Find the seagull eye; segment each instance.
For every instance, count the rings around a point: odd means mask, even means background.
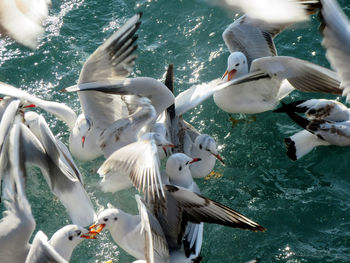
[[[108,221],[108,218],[105,218],[103,219],[105,223],[106,222]]]
[[[180,172],[182,170],[182,166],[180,166],[179,169]]]
[[[206,149],[206,151],[210,151],[210,149]]]
[[[71,240],[73,239],[73,236],[69,236],[68,239]]]
[[[114,220],[117,221],[119,219],[116,217],[114,217]]]
[[[241,63],[238,63],[234,66],[238,67],[240,64]]]
[[[201,145],[200,143],[199,148],[202,149],[202,144]]]

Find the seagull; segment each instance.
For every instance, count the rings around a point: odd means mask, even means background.
[[[236,10],[239,8],[245,13],[254,18],[266,22],[278,24],[288,24],[297,22],[306,21],[309,19],[310,8],[318,5],[319,1],[317,0],[252,0],[248,1],[244,0],[213,0],[208,3],[217,4]]]
[[[14,128],[22,130],[20,139],[23,143],[23,149],[27,162],[40,168],[51,190],[60,200],[67,210],[73,222],[79,225],[88,225],[95,220],[96,215],[89,197],[84,188],[82,176],[74,162],[72,157],[64,144],[55,138],[43,117],[34,112],[27,112],[18,115],[20,101],[15,99],[7,108],[0,124],[0,138],[2,140],[0,160],[1,166],[1,171],[5,172],[8,168],[9,163],[6,151],[8,147],[8,139],[9,131]]]
[[[257,231],[266,231],[263,227],[228,207],[181,187],[170,185],[163,185],[164,191],[166,195],[166,203],[158,198],[152,199],[153,205],[149,203],[140,205],[138,200],[139,215],[131,215],[119,209],[110,207],[99,214],[96,223],[90,226],[90,234],[100,233],[104,227],[109,230],[115,242],[127,252],[138,260],[146,260],[144,249],[148,247],[147,243],[152,244],[142,230],[142,226],[151,230],[153,239],[154,262],[169,262],[170,255],[170,262],[192,262],[197,257],[197,261],[201,257],[185,254],[182,247],[184,233],[181,231],[191,222],[197,224],[204,222],[220,224],[231,227],[235,227]],[[143,213],[148,215],[148,222],[144,220]]]
[[[323,37],[322,44],[326,51],[326,56],[332,67],[336,71],[341,82],[341,86],[344,87],[343,96],[346,96],[346,101],[350,102],[350,88],[349,67],[348,67],[350,59],[350,25],[349,20],[335,0],[320,0],[321,5],[320,16],[319,15],[321,22],[320,31]]]
[[[167,242],[162,229],[159,223],[152,213],[148,209],[143,200],[138,195],[134,195],[138,205],[139,215],[132,215],[113,207],[109,204],[109,208],[102,211],[98,216],[96,223],[90,226],[90,234],[100,233],[104,227],[109,230],[115,242],[124,250],[129,254],[137,259],[142,260],[147,259],[147,262],[169,262],[169,251]]]
[[[161,187],[162,183],[159,169],[160,163],[157,147],[167,148],[168,147],[175,147],[160,134],[159,133],[145,133],[138,141],[127,145],[114,152],[100,167],[97,172],[103,178],[100,183],[103,191],[108,192],[113,192],[128,188],[134,185],[138,190],[153,196],[157,195],[160,199],[164,194]],[[147,192],[145,189],[147,186]]]
[[[290,159],[295,160],[299,159],[308,153],[314,148],[318,146],[325,145],[350,146],[350,109],[343,104],[335,100],[317,99],[312,99],[304,101],[298,101],[288,104],[283,104],[283,106],[274,112],[286,112],[291,119],[304,129],[301,131],[290,137],[285,139],[284,142],[287,148],[287,154]],[[295,113],[305,113],[307,120],[297,114]]]
[[[178,95],[175,102],[177,115],[180,115],[196,106],[209,97],[213,95],[215,104],[225,112],[236,113],[254,114],[274,109],[278,105],[280,100],[291,92],[296,89],[307,92],[319,92],[335,94],[342,94],[343,90],[335,72],[307,61],[288,56],[277,56],[277,52],[272,38],[284,28],[269,26],[265,23],[260,26],[254,19],[250,19],[246,16],[243,16],[230,25],[223,33],[223,37],[226,44],[231,53],[228,58],[228,64],[227,69],[222,79],[216,79],[211,82],[192,87]]]
[[[35,0],[31,1],[21,0],[4,0],[0,2],[0,33],[4,34],[9,36],[21,44],[30,48],[34,49],[37,45],[38,39],[44,32],[43,24],[48,15],[49,8],[51,7],[51,0]]]
[[[136,107],[130,107],[122,95],[126,95],[144,97],[148,98],[155,110],[155,120],[169,106],[174,102],[174,96],[161,82],[155,79],[147,77],[126,78],[132,70],[136,56],[132,53],[138,48],[135,44],[137,37],[135,34],[140,25],[141,12],[127,21],[124,25],[108,39],[88,58],[83,67],[79,77],[78,84],[64,89],[63,91],[70,92],[77,92],[83,112],[78,118],[79,123],[73,131],[72,139],[70,144],[73,155],[82,160],[92,160],[103,154],[107,157],[114,151],[120,148],[116,143],[117,136],[113,136],[102,145],[107,145],[114,149],[110,150],[101,149],[101,142],[100,137],[101,133],[108,133],[113,127],[114,123],[123,118],[132,118],[132,111]],[[135,135],[140,131],[134,128],[134,132],[128,135]]]
[[[75,247],[84,240],[80,237],[89,231],[78,225],[69,225],[62,228],[55,233],[49,241],[46,235],[41,230],[36,234],[31,245],[29,244],[29,240],[35,229],[36,224],[31,211],[30,205],[25,194],[25,185],[24,181],[26,176],[25,164],[25,145],[21,139],[23,131],[15,124],[9,135],[9,149],[8,151],[10,167],[6,176],[6,180],[4,193],[6,198],[4,203],[7,210],[4,212],[4,216],[0,222],[0,256],[2,261],[9,262],[68,262]]]
[[[224,164],[223,158],[219,155],[217,148],[216,142],[215,142],[214,138],[207,134],[199,134],[192,143],[192,139],[189,147],[185,147],[184,153],[190,157],[194,158],[195,157],[200,158],[202,162],[195,162],[190,165],[190,169],[192,177],[197,178],[202,178],[208,175],[213,169],[215,165],[217,159]]]

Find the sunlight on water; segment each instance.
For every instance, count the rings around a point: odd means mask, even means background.
[[[184,114],[184,118],[201,132],[213,135],[226,165],[217,163],[214,175],[206,180],[196,180],[203,194],[233,208],[267,228],[266,233],[256,233],[206,224],[202,252],[203,262],[244,262],[258,257],[262,263],[276,262],[289,263],[349,262],[350,246],[350,179],[348,175],[349,147],[319,147],[297,162],[292,162],[285,154],[283,139],[301,130],[285,116],[269,112],[251,116],[240,114],[228,114],[219,110],[211,98],[190,112]],[[222,32],[240,14],[209,5],[202,0],[174,0],[170,1],[148,0],[131,1],[127,0],[71,0],[53,1],[53,8],[46,23],[46,30],[38,48],[34,51],[24,48],[8,38],[0,38],[0,80],[24,89],[41,98],[64,102],[79,113],[81,109],[76,94],[58,92],[63,88],[76,84],[82,64],[95,49],[130,17],[137,12],[143,11],[142,24],[138,33],[138,56],[132,77],[145,76],[162,79],[168,64],[173,62],[175,69],[175,94],[190,87],[221,77],[226,69],[228,51],[222,39]],[[37,225],[35,232],[42,229],[50,238],[57,229],[71,222],[65,209],[50,191],[45,180],[38,169],[30,168],[27,193]],[[318,30],[319,21],[315,16],[308,22],[285,31],[275,38],[275,42],[279,55],[294,56],[328,67]],[[138,213],[134,196],[137,192],[133,189],[122,191],[118,193],[105,193],[100,190],[97,170],[104,160],[100,158],[91,162],[75,161],[84,177],[86,189],[97,211],[103,209],[109,203],[130,213]],[[71,262],[132,262],[133,258],[116,245],[107,230],[96,240],[85,241],[74,251]],[[67,144],[69,135],[68,126],[41,110],[55,135]],[[330,95],[309,94],[294,92],[286,98],[286,102],[311,98],[337,98]],[[349,16],[350,5],[347,1],[341,0],[341,4]]]

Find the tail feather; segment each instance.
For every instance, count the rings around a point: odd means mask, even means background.
[[[305,113],[308,109],[308,107],[300,107],[298,106],[306,101],[307,100],[299,100],[291,103],[287,104],[282,101],[281,102],[282,106],[274,111],[272,111],[277,113],[284,112],[286,113],[291,112],[296,113],[294,112],[301,113]]]
[[[289,158],[294,161],[299,159],[308,153],[314,148],[321,145],[329,145],[329,143],[325,141],[320,139],[315,135],[311,133],[306,130],[303,130],[299,132],[290,137],[284,139],[285,147],[286,145],[287,152],[286,152]]]

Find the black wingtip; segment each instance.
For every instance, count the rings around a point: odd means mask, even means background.
[[[305,100],[299,100],[288,104],[284,103],[286,102],[281,101],[282,106],[272,112],[280,113],[283,112],[289,113],[287,112],[292,112],[305,113],[308,109],[308,107],[302,107],[298,106],[305,102],[307,101]]]
[[[284,141],[284,143],[286,147],[287,151],[286,153],[289,158],[294,161],[298,160],[297,159],[296,152],[295,142],[290,138],[285,138]]]
[[[172,93],[174,94],[174,66],[173,64],[169,64],[167,71],[165,80],[165,84]],[[167,108],[167,112],[169,113],[170,119],[176,118],[175,117],[176,114],[175,109],[175,104],[173,104]]]
[[[143,15],[143,12],[141,11],[136,14],[140,17],[138,18],[141,19]]]

